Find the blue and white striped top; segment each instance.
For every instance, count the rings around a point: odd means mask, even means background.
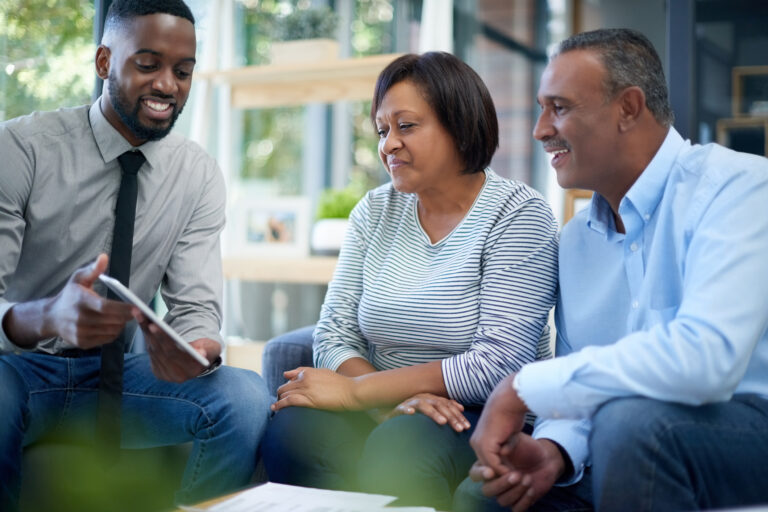
[[[466,405],[482,404],[500,379],[535,359],[551,357],[547,319],[556,297],[558,241],[557,224],[548,205],[538,193],[520,182],[503,179],[487,168],[485,183],[469,212],[449,235],[433,244],[417,220],[417,195],[400,193],[388,183],[369,192],[353,210],[335,274],[329,287],[314,336],[314,366],[336,370],[345,360],[359,356],[369,360],[378,371],[440,360],[448,396]]]

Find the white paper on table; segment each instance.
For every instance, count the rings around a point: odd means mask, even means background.
[[[395,500],[396,497],[372,494],[325,490],[271,483],[267,483],[260,486],[244,491],[225,501],[208,508],[206,512],[266,512],[279,511],[302,512],[365,512],[403,510],[425,512],[434,510],[422,507],[402,509],[398,508],[383,508],[388,504]]]

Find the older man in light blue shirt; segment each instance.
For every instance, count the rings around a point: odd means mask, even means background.
[[[661,66],[653,48],[641,34],[626,30],[599,30],[566,39],[544,73],[538,98],[543,110],[534,134],[550,152],[560,185],[596,190],[592,203],[562,230],[560,248],[560,296],[556,313],[558,359],[529,364],[496,387],[472,440],[479,459],[471,475],[483,483],[483,493],[518,511],[533,506],[552,506],[551,498],[572,492],[573,501],[555,505],[569,511],[593,503],[598,510],[691,510],[768,502],[764,470],[768,454],[768,249],[768,159],[740,153],[715,145],[691,146],[672,127]],[[516,432],[526,409],[541,417],[532,438]],[[584,492],[591,478],[592,499]],[[567,486],[552,493],[553,484]]]

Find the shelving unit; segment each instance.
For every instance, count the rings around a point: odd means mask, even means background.
[[[376,79],[383,68],[400,54],[385,54],[375,56],[356,58],[261,66],[250,66],[227,70],[197,74],[198,79],[209,80],[216,85],[229,85],[231,89],[231,105],[236,108],[262,108],[297,105],[314,102],[331,102],[341,100],[369,99],[372,95]]]
[[[253,257],[225,258],[223,262],[223,273],[225,279],[234,279],[252,282],[271,282],[324,285],[330,281],[337,263],[337,257],[310,256],[305,258],[287,258],[279,259],[275,258]]]
[[[739,151],[762,155],[768,157],[768,117],[740,117],[734,118],[719,119],[717,122],[717,142],[722,145],[733,149]]]
[[[717,142],[734,150],[761,155],[768,157],[768,66],[739,66],[732,69],[732,86],[733,92],[731,117],[718,119],[716,126]]]

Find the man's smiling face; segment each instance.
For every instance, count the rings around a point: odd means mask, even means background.
[[[599,191],[600,186],[615,168],[618,145],[618,117],[620,110],[613,99],[607,98],[604,83],[605,69],[597,54],[587,50],[573,50],[557,56],[551,61],[543,73],[537,98],[542,109],[533,133],[535,138],[543,143],[544,149],[553,156],[552,164],[557,174],[558,183],[565,188],[582,188]]]
[[[132,144],[137,145],[144,141],[160,139],[169,133],[182,110],[189,94],[195,62],[196,39],[193,24],[186,19],[166,14],[154,14],[136,17],[125,27],[115,29],[115,33],[110,35],[106,44],[109,61],[107,69],[107,101],[102,102],[102,108],[106,117]]]

